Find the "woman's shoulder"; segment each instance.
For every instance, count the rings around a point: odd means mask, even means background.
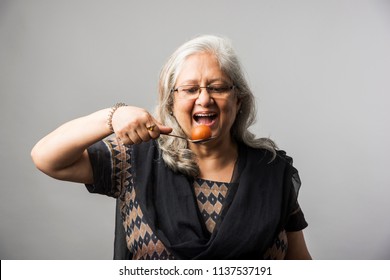
[[[293,164],[293,159],[290,155],[289,156],[285,150],[276,150],[276,158],[279,158],[277,159],[282,160],[286,162],[291,165]]]
[[[269,164],[286,163],[290,165],[294,164],[293,163],[293,159],[285,150],[269,148],[259,147],[251,147],[247,145],[242,143],[241,145],[241,149],[246,151],[247,156],[251,156],[255,158],[263,160]]]

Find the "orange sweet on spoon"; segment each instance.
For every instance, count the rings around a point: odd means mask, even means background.
[[[195,127],[194,127],[191,132],[191,140],[204,140],[210,138],[212,133],[210,127],[205,125],[200,125]]]

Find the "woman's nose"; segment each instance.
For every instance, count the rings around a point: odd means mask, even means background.
[[[214,102],[214,101],[210,94],[208,93],[207,88],[199,88],[200,92],[198,97],[196,101],[196,104],[200,105],[204,107],[206,107]]]

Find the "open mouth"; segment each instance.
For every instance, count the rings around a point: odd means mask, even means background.
[[[196,123],[210,126],[211,125],[212,125],[217,117],[217,114],[215,113],[197,113],[193,115],[193,119],[194,119]]]

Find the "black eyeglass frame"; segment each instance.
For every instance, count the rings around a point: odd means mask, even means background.
[[[171,93],[176,92],[178,92],[179,88],[185,86],[189,86],[198,87],[198,91],[197,94],[199,94],[201,93],[201,89],[205,88],[208,93],[210,94],[209,89],[210,91],[212,87],[213,89],[213,85],[202,86],[192,85],[184,85],[182,86],[178,86],[177,88],[173,88],[171,89]],[[230,86],[226,86],[224,91],[223,92],[231,91],[237,87],[234,84]]]

